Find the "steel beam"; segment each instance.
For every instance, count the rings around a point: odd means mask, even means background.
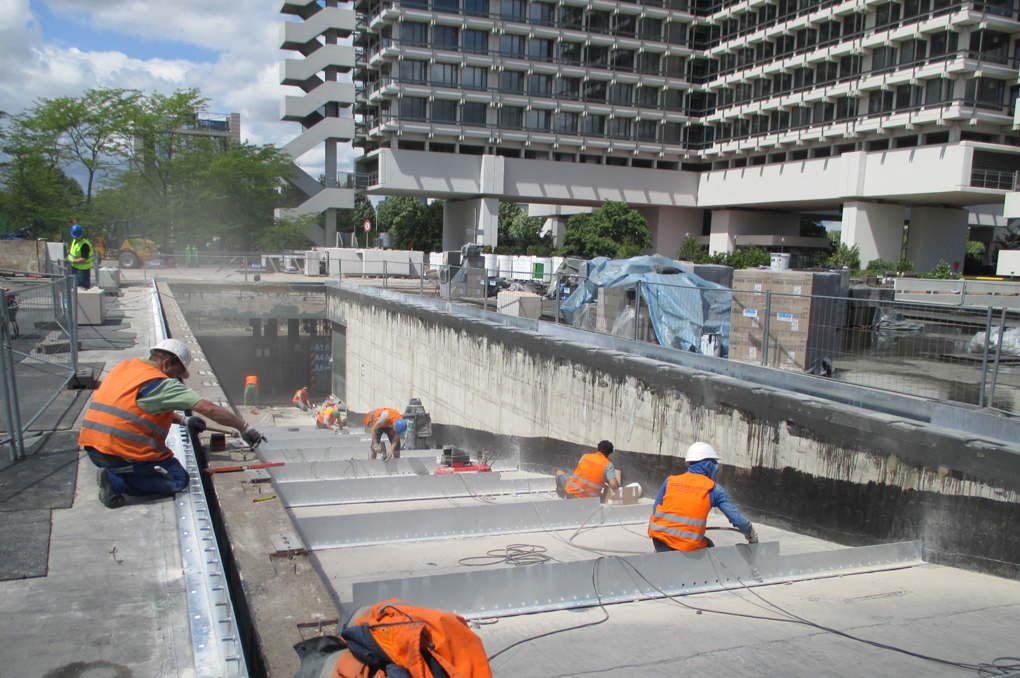
[[[456,473],[444,475],[416,476],[412,475],[338,480],[321,480],[298,482],[274,482],[275,491],[285,506],[294,507],[444,498],[554,492],[556,483],[554,477],[543,477],[503,480],[499,473]]]
[[[301,450],[291,451],[288,455],[263,457],[260,449],[259,454],[266,462],[285,462],[284,466],[267,469],[274,481],[287,482],[365,478],[383,476],[414,475],[432,475],[436,465],[435,461],[418,458],[402,458],[385,462],[380,459],[373,460],[367,459],[308,460]]]
[[[920,541],[780,556],[778,542],[701,549],[692,553],[674,552],[622,557],[614,556],[592,560],[468,571],[422,577],[355,583],[353,589],[353,610],[395,597],[415,606],[442,609],[469,618],[489,618],[632,601],[789,582],[911,566],[922,563]]]
[[[526,502],[421,510],[373,513],[342,519],[330,516],[317,516],[297,520],[297,527],[310,551],[390,543],[448,539],[457,537],[507,534],[641,523],[648,521],[651,506],[647,503],[627,506],[602,506],[598,498],[536,502]]]

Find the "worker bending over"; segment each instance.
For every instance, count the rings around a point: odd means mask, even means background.
[[[365,426],[371,430],[372,440],[370,455],[371,460],[377,458],[378,453],[382,451],[381,437],[384,433],[389,440],[390,446],[384,461],[400,457],[401,443],[401,438],[407,427],[407,422],[402,417],[399,411],[393,408],[380,408],[370,411],[365,418]]]
[[[307,387],[302,387],[293,396],[292,401],[295,406],[302,411],[306,412],[311,408],[311,404],[309,400],[309,395]]]
[[[343,425],[342,414],[338,408],[331,404],[327,404],[319,414],[316,419],[316,429],[327,429],[332,430],[336,433],[343,429]]]
[[[181,341],[166,338],[151,349],[149,359],[135,359],[122,362],[113,369],[95,392],[82,424],[78,444],[84,447],[92,463],[99,468],[99,500],[109,508],[118,508],[125,503],[124,495],[139,496],[172,494],[187,488],[189,474],[165,444],[171,423],[183,424],[198,432],[205,430],[205,421],[198,416],[185,417],[175,410],[193,410],[220,424],[239,429],[244,440],[254,449],[265,440],[264,436],[231,411],[203,399],[180,380],[189,377],[190,351]]]
[[[613,443],[607,440],[599,441],[595,453],[589,453],[582,456],[571,476],[559,469],[556,473],[556,492],[562,498],[576,498],[599,497],[605,484],[614,490],[619,490],[620,486],[613,463],[608,458],[614,451]]]
[[[260,407],[260,402],[257,375],[250,375],[245,377],[245,385],[243,397],[243,404],[247,407],[249,406]]]
[[[703,442],[695,442],[687,449],[686,458],[688,468],[686,473],[668,477],[664,482],[654,503],[648,529],[656,552],[676,550],[688,552],[714,545],[705,535],[708,515],[712,507],[718,508],[729,520],[735,528],[744,534],[749,543],[758,543],[758,537],[751,522],[739,512],[724,489],[713,480],[718,471],[719,455],[711,445]]]

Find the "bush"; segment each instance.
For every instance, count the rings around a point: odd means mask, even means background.
[[[860,270],[860,252],[858,246],[849,247],[844,243],[840,242],[826,262],[827,266],[839,268],[846,267],[852,271],[856,271]]]

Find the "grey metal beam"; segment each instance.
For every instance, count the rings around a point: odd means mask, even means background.
[[[464,536],[493,535],[641,523],[648,521],[651,507],[649,503],[626,506],[602,506],[598,498],[536,502],[527,502],[408,511],[361,514],[355,518],[341,519],[330,516],[320,516],[298,519],[296,525],[309,551],[400,542],[438,540]]]
[[[583,561],[473,570],[432,576],[357,583],[353,586],[354,609],[394,597],[416,606],[442,609],[469,618],[488,618],[649,599],[811,579],[910,566],[922,563],[920,541],[780,556],[778,542],[702,549],[691,553],[675,552],[621,557],[615,556]]]
[[[331,458],[329,453],[324,454],[319,451],[292,450],[286,453],[264,454],[260,447],[258,454],[263,461],[270,463],[284,462],[285,466],[268,468],[273,481],[290,482],[325,480],[334,480],[383,476],[412,475],[430,476],[434,471],[437,464],[433,459],[415,457],[396,459],[386,462],[381,459],[372,460],[368,459]]]
[[[554,477],[543,477],[503,480],[499,473],[456,473],[442,475],[418,476],[414,475],[335,480],[320,480],[297,482],[274,482],[275,491],[285,506],[293,507],[397,501],[417,499],[437,499],[474,496],[487,496],[544,492],[554,492],[556,483]]]

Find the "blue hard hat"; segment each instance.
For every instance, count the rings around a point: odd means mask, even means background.
[[[407,423],[405,419],[402,418],[397,420],[394,424],[394,429],[398,435],[403,435],[407,428]]]
[[[70,233],[73,238],[78,238],[82,237],[84,232],[82,226],[76,223],[71,226]]]

